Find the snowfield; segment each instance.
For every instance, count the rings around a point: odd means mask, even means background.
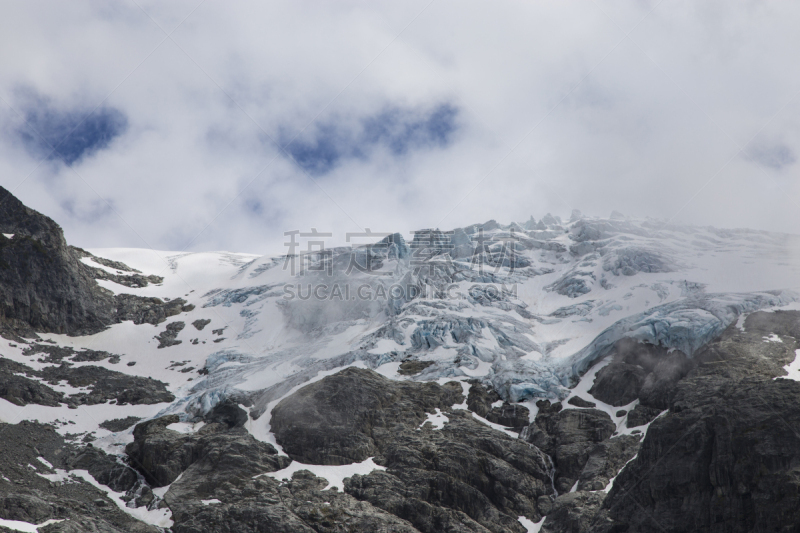
[[[130,429],[116,434],[98,426],[106,420],[134,416],[145,419],[169,413],[178,414],[191,432],[193,420],[227,397],[248,408],[252,417],[246,425],[255,438],[276,444],[269,430],[270,409],[282,398],[305,384],[353,365],[374,369],[393,379],[444,381],[478,378],[493,386],[505,399],[532,407],[537,398],[564,400],[592,365],[603,358],[616,341],[627,336],[691,354],[749,312],[773,308],[798,309],[800,237],[752,231],[670,226],[651,221],[575,218],[566,224],[550,216],[539,222],[501,226],[493,221],[449,233],[423,232],[406,241],[396,234],[375,247],[343,248],[285,258],[223,252],[193,253],[129,249],[93,249],[91,253],[164,278],[163,283],[134,289],[105,279],[97,282],[114,293],[186,300],[195,307],[156,326],[123,322],[89,337],[42,334],[42,339],[78,349],[104,350],[120,356],[119,361],[81,362],[167,383],[175,402],[137,406],[108,404],[77,407],[16,406],[0,399],[5,423],[27,419],[56,424],[62,434],[77,438],[90,432],[105,450],[119,454],[132,438]],[[44,365],[21,353],[24,347],[2,339],[6,356],[37,369]],[[184,322],[174,345],[160,348],[156,337],[171,322]],[[419,372],[403,372],[401,362],[418,361]],[[199,330],[196,321],[210,321]],[[434,427],[447,421],[431,419]]]

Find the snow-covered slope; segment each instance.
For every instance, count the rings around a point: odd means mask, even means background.
[[[283,397],[300,386],[351,364],[371,368],[395,379],[433,380],[478,378],[490,384],[508,400],[565,399],[580,376],[625,335],[691,354],[745,314],[761,309],[796,307],[800,282],[799,237],[784,234],[671,226],[648,220],[588,219],[576,216],[567,224],[549,215],[540,221],[502,226],[493,221],[447,233],[430,230],[419,232],[408,243],[397,233],[370,247],[342,248],[288,258],[229,253],[180,253],[133,249],[90,250],[96,256],[123,263],[148,275],[163,276],[163,283],[135,288],[108,279],[97,282],[114,293],[186,300],[195,307],[156,326],[126,321],[91,336],[41,335],[43,339],[78,349],[103,350],[119,356],[119,361],[74,362],[163,381],[176,398],[175,402],[144,405],[99,404],[72,409],[31,404],[20,407],[0,399],[4,421],[31,419],[57,423],[62,434],[93,433],[101,446],[119,453],[132,438],[129,430],[117,433],[98,427],[102,421],[130,416],[145,418],[173,412],[188,422],[228,397],[250,408],[249,430],[259,439],[275,442],[269,432],[269,410]],[[23,345],[2,339],[6,356],[39,370],[47,365],[23,353]],[[172,328],[178,342],[161,348],[158,336],[174,321],[184,325]],[[417,374],[402,371],[401,362],[420,361]],[[113,267],[91,264],[112,274],[125,275]]]

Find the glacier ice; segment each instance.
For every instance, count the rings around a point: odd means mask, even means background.
[[[625,337],[693,354],[744,314],[791,304],[798,300],[796,268],[800,267],[789,250],[800,249],[800,240],[790,236],[751,231],[685,227],[621,217],[597,219],[574,212],[567,223],[551,214],[519,224],[502,224],[494,220],[447,231],[429,229],[407,236],[391,233],[369,246],[335,248],[299,257],[260,257],[223,253],[168,255],[169,267],[163,285],[137,289],[142,294],[162,298],[183,295],[196,307],[182,320],[211,319],[213,326],[191,333],[199,343],[186,342],[150,354],[147,345],[140,349],[146,362],[126,369],[169,382],[178,400],[157,409],[180,414],[186,421],[204,413],[228,397],[249,408],[253,417],[264,416],[271,404],[302,384],[351,364],[376,369],[401,380],[482,380],[511,402],[538,398],[563,399],[577,379]],[[87,337],[93,348],[126,355],[127,346],[143,346],[137,339],[153,336],[133,324],[114,326],[113,333]],[[95,255],[125,262],[147,273],[160,272],[133,250],[96,250]],[[370,298],[313,297],[310,290],[321,285],[347,287],[353,297],[361,286]],[[409,359],[430,363],[414,376],[402,376],[386,371]],[[192,376],[165,369],[164,356],[204,370]],[[285,267],[290,259],[301,266],[295,273]],[[224,338],[211,333],[227,325]],[[401,295],[391,293],[393,285],[404,288]]]

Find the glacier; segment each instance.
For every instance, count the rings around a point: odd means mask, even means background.
[[[117,294],[184,299],[195,307],[157,326],[124,322],[94,335],[79,337],[43,333],[41,339],[77,349],[90,348],[120,355],[121,365],[106,361],[92,364],[165,382],[177,399],[172,403],[137,407],[137,417],[178,414],[184,422],[195,420],[227,398],[249,409],[248,430],[263,440],[269,440],[270,407],[298,387],[350,365],[371,368],[391,378],[425,381],[479,380],[493,387],[506,401],[532,403],[539,399],[564,400],[583,374],[612,351],[615,343],[625,337],[681,351],[690,356],[743,316],[758,310],[800,307],[800,237],[787,234],[681,226],[622,217],[588,218],[575,211],[568,223],[552,215],[520,224],[490,221],[448,231],[425,229],[408,236],[391,233],[371,244],[334,248],[280,257],[224,252],[185,253],[135,249],[93,249],[93,254],[163,278],[163,283],[132,287],[101,279],[98,284]],[[123,408],[110,404],[88,411],[30,405],[12,408],[22,416],[60,424],[64,432],[89,431],[107,451],[118,452],[131,437],[98,428],[98,423]],[[174,320],[187,323],[176,337],[183,342],[160,349],[154,337]],[[20,347],[4,339],[11,357],[31,364]],[[417,374],[399,373],[401,363],[421,361]],[[197,321],[211,321],[203,328],[191,325]]]

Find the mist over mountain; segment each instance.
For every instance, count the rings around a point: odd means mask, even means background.
[[[408,233],[369,234],[351,246],[326,246],[318,231],[288,234],[288,255],[268,256],[222,252],[191,253],[122,248],[84,250],[68,245],[59,225],[0,188],[0,527],[18,531],[347,531],[461,532],[762,531],[791,530],[800,520],[796,486],[800,419],[798,235],[684,226],[614,214],[608,218],[586,217],[574,210],[568,221],[549,214],[517,223],[484,222],[449,230],[430,228]]]

